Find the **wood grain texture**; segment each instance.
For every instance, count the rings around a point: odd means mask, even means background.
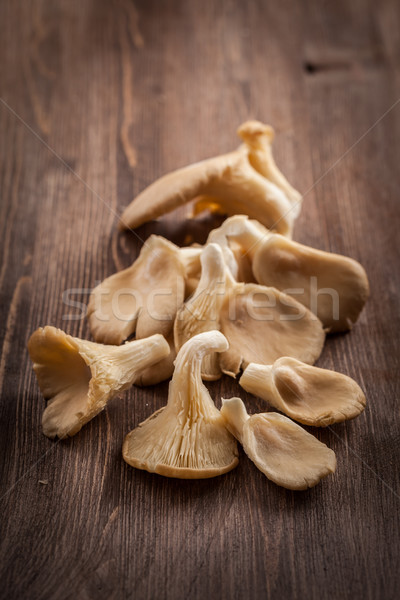
[[[182,0],[58,0],[54,2],[7,0],[1,3],[0,206],[1,295],[0,426],[2,528],[0,554],[0,598],[67,599],[305,598],[316,599],[397,598],[400,585],[399,500],[399,276],[400,104],[399,56],[399,7],[395,0],[322,2]],[[70,289],[68,299],[84,303],[96,282],[131,263],[146,238],[154,231],[182,244],[188,235],[201,242],[215,220],[183,221],[187,208],[132,233],[117,233],[117,217],[135,194],[164,172],[236,147],[235,127],[251,116],[272,123],[277,131],[275,154],[286,175],[305,195],[302,214],[296,226],[295,239],[322,249],[343,253],[362,261],[371,281],[371,297],[352,333],[329,338],[319,364],[352,375],[366,391],[369,406],[357,420],[315,433],[337,453],[338,472],[308,492],[288,492],[269,482],[242,454],[238,469],[215,480],[187,482],[170,480],[135,470],[122,462],[121,447],[124,435],[166,401],[167,383],[147,389],[132,389],[69,441],[54,443],[41,435],[40,420],[44,405],[26,352],[26,341],[35,328],[49,323],[81,337],[90,335],[78,307],[65,305],[63,293]],[[226,378],[208,385],[215,400],[239,394],[238,385]],[[263,410],[263,402],[239,391],[252,411]]]

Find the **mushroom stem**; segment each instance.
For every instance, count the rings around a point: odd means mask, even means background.
[[[192,297],[178,311],[174,326],[174,333],[175,345],[177,352],[185,342],[195,335],[201,332],[219,329],[219,313],[227,288],[235,284],[234,280],[226,266],[221,248],[216,244],[208,244],[203,250],[201,256],[201,277],[198,285]],[[215,353],[207,353],[203,362],[203,378],[210,380],[218,379],[221,375],[218,358]]]

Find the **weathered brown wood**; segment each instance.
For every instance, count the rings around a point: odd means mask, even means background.
[[[0,555],[0,597],[10,599],[79,599],[294,598],[397,598],[399,586],[399,351],[399,169],[400,103],[399,55],[399,6],[395,1],[265,2],[151,0],[26,2],[8,0],[1,5],[0,203],[1,295],[0,425],[2,529]],[[235,127],[250,116],[272,123],[277,130],[276,157],[289,179],[307,195],[294,237],[304,243],[353,256],[364,264],[371,282],[371,299],[351,334],[331,337],[318,364],[352,375],[366,391],[369,406],[356,421],[317,431],[317,436],[337,452],[338,472],[307,493],[288,492],[268,482],[242,454],[238,469],[216,480],[190,482],[169,480],[131,469],[120,458],[123,435],[166,402],[167,384],[128,392],[68,442],[53,443],[41,434],[40,419],[44,405],[26,351],[27,338],[38,325],[53,324],[75,335],[88,336],[85,320],[63,320],[64,313],[80,311],[63,304],[63,291],[73,288],[89,289],[99,280],[132,262],[146,237],[155,231],[183,244],[188,233],[201,242],[214,220],[181,221],[188,208],[132,233],[117,233],[117,216],[136,193],[164,172],[235,147]],[[245,394],[232,379],[225,378],[208,386],[216,399],[240,394],[254,411],[263,409],[263,402]],[[70,297],[85,303],[88,294],[80,290]]]

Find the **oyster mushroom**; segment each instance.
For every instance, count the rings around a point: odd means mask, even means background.
[[[251,258],[254,277],[258,283],[274,287],[291,295],[317,315],[327,329],[331,332],[347,331],[356,322],[369,294],[369,285],[365,270],[357,261],[344,256],[315,249],[298,243],[270,231],[254,221],[249,220],[246,216],[240,215],[227,220],[217,231],[211,233],[208,239],[224,245],[234,242],[239,243],[244,253]]]
[[[221,413],[229,430],[238,439],[247,455],[254,463],[270,480],[285,488],[293,490],[303,490],[314,486],[324,477],[335,471],[336,465],[335,453],[309,433],[286,417],[277,413],[262,413],[249,416],[241,399],[237,398],[223,400]]]
[[[145,189],[136,198],[125,210],[119,223],[122,228],[135,228],[172,210],[197,197],[201,197],[202,204],[228,214],[245,213],[282,233],[291,233],[295,217],[299,213],[301,199],[300,195],[296,195],[277,168],[273,161],[270,147],[271,135],[266,136],[263,128],[272,129],[259,123],[259,145],[265,146],[264,154],[257,149],[255,142],[257,136],[255,122],[242,124],[238,131],[244,142],[236,151],[196,163],[163,176]]]
[[[227,341],[218,330],[199,334],[192,338],[181,348],[176,359],[174,375],[170,384],[167,405],[162,409],[156,412],[126,436],[123,446],[123,457],[126,462],[134,467],[166,476],[187,479],[209,478],[223,474],[234,468],[238,462],[238,454],[235,440],[225,427],[224,422],[201,379],[201,366],[204,355],[210,352],[220,352],[226,349],[228,345]]]
[[[159,332],[166,337],[170,334],[177,310],[184,300],[184,269],[179,256],[179,250],[174,244],[159,236],[152,235],[144,245],[137,260],[128,268],[107,278],[92,291],[88,308],[88,316],[91,333],[96,341],[109,344],[119,344],[136,332],[136,338],[143,338]]]
[[[320,426],[326,426],[356,417],[364,410],[366,402],[365,396],[358,384],[348,376],[329,370],[311,366],[289,357],[282,357],[272,365],[267,366],[253,363],[248,365],[239,382],[245,390],[268,401],[271,405],[293,419],[305,425]]]
[[[129,388],[137,376],[137,372],[167,356],[170,350],[168,344],[161,334],[157,334],[145,339],[129,342],[121,346],[107,346],[73,337],[52,326],[46,326],[35,331],[29,339],[28,348],[40,389],[49,402],[43,414],[42,423],[44,434],[51,438],[73,436],[90,420],[103,410],[110,399],[120,392]]]
[[[223,255],[219,246],[215,244],[208,244],[203,250],[200,257],[201,265],[201,277],[195,292],[177,312],[174,327],[174,333],[175,347],[177,351],[191,338],[198,333],[219,329],[219,315],[226,291],[235,283],[226,266]],[[218,355],[214,353],[205,355],[202,368],[202,379],[212,380],[217,379],[222,375],[219,365]]]
[[[253,284],[237,283],[226,295],[220,311],[220,330],[229,340],[229,349],[220,355],[220,366],[223,372],[234,377],[251,362],[271,364],[280,356],[290,356],[311,364],[316,361],[322,351],[325,335],[321,322],[305,307],[291,297],[274,288]]]

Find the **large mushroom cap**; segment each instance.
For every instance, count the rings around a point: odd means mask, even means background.
[[[238,463],[236,443],[234,439],[224,426],[224,422],[201,379],[201,366],[204,355],[209,352],[220,352],[226,349],[228,344],[223,335],[217,331],[200,333],[183,345],[177,356],[174,375],[170,384],[167,406],[154,414],[126,436],[123,446],[123,456],[125,461],[132,466],[165,476],[188,479],[207,478],[223,474],[234,468]]]
[[[238,284],[227,295],[221,309],[220,318],[220,329],[229,341],[229,349],[220,356],[220,364],[223,372],[235,376],[250,363],[271,364],[280,356],[291,356],[307,363],[314,363],[321,353],[325,338],[325,334],[320,321],[304,306],[289,296],[273,288],[269,288],[255,284]]]
[[[297,300],[312,310],[319,318],[325,327],[334,332],[349,330],[358,317],[369,295],[369,285],[365,270],[357,261],[344,256],[311,248],[288,239],[278,234],[267,237],[254,248],[253,269],[254,276],[260,284],[272,286],[289,294],[294,293]]]

